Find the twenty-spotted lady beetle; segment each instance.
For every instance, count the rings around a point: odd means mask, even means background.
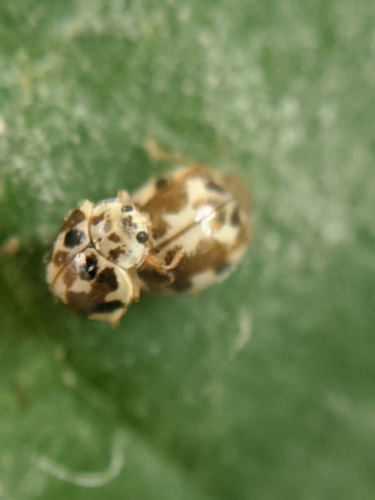
[[[133,202],[143,211],[150,215],[154,245],[153,250],[161,262],[170,263],[178,251],[183,250],[184,254],[176,267],[166,272],[151,266],[146,262],[137,270],[144,290],[156,293],[181,293],[188,292],[197,293],[209,286],[224,280],[233,270],[245,251],[251,239],[249,220],[250,204],[250,195],[241,181],[233,175],[222,175],[207,166],[194,165],[178,169],[163,178],[152,180],[138,191],[132,195]]]
[[[47,266],[47,280],[53,293],[73,311],[90,319],[108,321],[115,326],[132,301],[139,299],[139,281],[135,270],[145,260],[152,242],[150,237],[151,223],[148,215],[138,211],[126,191],[120,191],[116,199],[109,199],[95,205],[87,200],[68,215],[54,243],[50,261]]]

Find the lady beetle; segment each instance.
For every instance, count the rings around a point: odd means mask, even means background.
[[[55,240],[47,269],[47,281],[52,292],[75,313],[86,316],[90,319],[107,321],[115,326],[126,311],[131,302],[139,299],[139,282],[136,270],[143,262],[147,256],[149,249],[153,244],[151,236],[151,222],[148,215],[137,210],[126,191],[120,191],[115,199],[105,200],[95,205],[87,199],[68,215]]]
[[[171,263],[179,254],[178,265],[167,271],[150,265],[150,260],[144,262],[137,270],[143,290],[155,293],[170,293],[199,292],[211,285],[223,281],[231,273],[249,245],[251,238],[251,231],[249,222],[250,204],[250,194],[240,179],[232,175],[222,175],[208,166],[193,164],[186,167],[180,168],[161,178],[152,180],[132,195],[132,199],[141,211],[148,213],[151,221],[153,244],[151,254],[166,264]]]

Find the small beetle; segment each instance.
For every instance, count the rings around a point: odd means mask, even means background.
[[[132,200],[140,210],[149,214],[152,228],[153,247],[151,253],[167,265],[177,258],[179,264],[174,266],[169,271],[150,265],[150,259],[138,267],[138,274],[143,290],[155,293],[170,293],[199,292],[211,285],[223,281],[231,273],[249,245],[252,236],[249,220],[251,198],[249,192],[239,178],[233,175],[223,175],[207,166],[194,164],[180,168],[161,178],[152,180],[132,195]]]
[[[139,299],[139,281],[136,270],[144,261],[152,244],[150,219],[148,215],[137,210],[126,191],[119,191],[117,198],[105,200],[95,205],[87,199],[68,215],[55,240],[47,270],[47,278],[51,291],[75,313],[86,316],[90,319],[108,321],[115,327],[132,301]]]

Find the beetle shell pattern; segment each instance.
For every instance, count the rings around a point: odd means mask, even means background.
[[[249,222],[250,204],[250,195],[243,183],[235,176],[221,174],[207,166],[193,165],[173,171],[165,177],[152,180],[132,195],[132,201],[143,211],[148,213],[151,219],[154,244],[152,251],[159,259],[167,264],[172,260],[177,251],[183,250],[184,254],[178,265],[167,273],[151,267],[147,261],[137,270],[141,283],[142,289],[149,292],[166,294],[187,292],[198,293],[210,285],[223,281],[233,270],[247,248],[251,240],[251,231]]]
[[[55,239],[47,269],[47,281],[52,292],[75,313],[86,316],[90,319],[108,321],[115,327],[133,300],[139,300],[139,280],[135,270],[145,259],[152,244],[150,219],[148,215],[138,211],[130,200],[128,193],[120,190],[116,199],[105,200],[95,205],[87,200],[69,214]]]
[[[173,171],[165,177],[152,180],[130,197],[126,191],[119,191],[116,198],[108,199],[96,204],[86,200],[68,215],[55,240],[47,267],[47,281],[53,294],[61,300],[70,310],[89,319],[107,321],[115,327],[132,302],[139,299],[140,290],[161,294],[190,292],[196,293],[228,277],[242,256],[251,240],[251,229],[249,224],[250,196],[245,186],[237,177],[220,174],[209,167],[200,165],[191,165]]]

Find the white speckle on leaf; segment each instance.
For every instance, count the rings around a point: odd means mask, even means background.
[[[220,82],[219,78],[216,75],[212,74],[208,74],[207,77],[206,82],[209,88],[217,88]]]
[[[65,369],[62,374],[63,378],[64,384],[69,387],[73,387],[76,386],[77,382],[77,376],[75,372],[73,370],[69,369]]]
[[[25,159],[19,156],[14,156],[13,158],[13,162],[12,167],[16,170],[22,170],[25,168],[26,164]]]
[[[279,144],[282,150],[286,152],[294,147],[303,140],[304,136],[304,132],[302,126],[297,126],[293,127],[286,127],[281,130],[279,137]]]
[[[281,240],[280,235],[274,232],[271,232],[264,236],[264,244],[267,250],[271,252],[275,252],[279,250],[281,244]]]
[[[249,97],[250,96],[244,96],[242,95],[235,99],[233,104],[235,105],[238,110],[250,112],[251,110],[252,105],[251,100]]]
[[[207,46],[211,43],[211,38],[209,34],[207,32],[203,31],[198,34],[198,43],[199,41],[202,45]]]
[[[159,343],[153,342],[152,344],[151,342],[149,349],[151,354],[154,356],[158,355],[161,351],[161,347]]]
[[[35,457],[34,462],[38,468],[57,479],[82,487],[92,488],[96,488],[104,486],[118,477],[124,465],[125,457],[124,453],[125,437],[123,430],[118,430],[115,434],[113,438],[111,450],[111,459],[107,468],[102,471],[92,472],[76,472],[50,459],[46,456],[39,456]]]
[[[3,135],[5,131],[6,128],[4,119],[1,116],[0,119],[0,135]]]
[[[222,403],[224,395],[224,390],[221,384],[219,384],[215,383],[210,385],[206,388],[205,393],[212,404],[216,406],[220,405]]]
[[[328,243],[333,244],[337,244],[341,242],[347,241],[350,237],[350,231],[342,221],[329,221],[323,228],[323,236]]]
[[[66,351],[64,347],[62,346],[58,346],[55,351],[55,356],[56,360],[61,361],[65,361],[66,359]]]
[[[293,120],[299,117],[300,113],[300,105],[299,101],[295,98],[288,96],[283,99],[280,106],[280,111],[281,117],[285,120]]]
[[[89,114],[88,110],[84,104],[81,103],[76,105],[73,111],[74,113],[74,117],[77,119],[85,119],[88,115]]]
[[[347,398],[340,395],[338,395],[332,392],[329,392],[326,396],[326,401],[329,407],[335,411],[335,412],[341,416],[346,416],[350,414],[351,410],[351,406],[350,402]]]
[[[244,307],[240,309],[238,319],[238,326],[239,330],[237,335],[232,345],[230,352],[230,358],[233,359],[239,351],[241,351],[250,340],[252,333],[252,319],[251,315],[247,309]]]
[[[325,126],[331,125],[337,118],[338,113],[336,108],[333,104],[327,103],[323,103],[320,107],[318,111],[318,116],[322,124]]]
[[[73,143],[77,145],[80,144],[81,140],[81,138],[77,135],[76,134],[72,136],[71,139]]]
[[[352,423],[356,428],[359,424],[363,428],[367,429],[373,432],[375,428],[375,406],[371,403],[357,403],[353,400],[341,394],[336,394],[331,391],[326,394],[325,400],[329,408],[342,418]]]
[[[19,498],[40,498],[45,487],[46,482],[45,477],[42,473],[36,474],[34,469],[32,468],[27,470],[25,475],[22,478],[18,485],[18,492]]]
[[[178,15],[178,19],[182,22],[185,23],[189,21],[191,17],[191,9],[189,6],[185,5],[180,8],[177,15]]]

